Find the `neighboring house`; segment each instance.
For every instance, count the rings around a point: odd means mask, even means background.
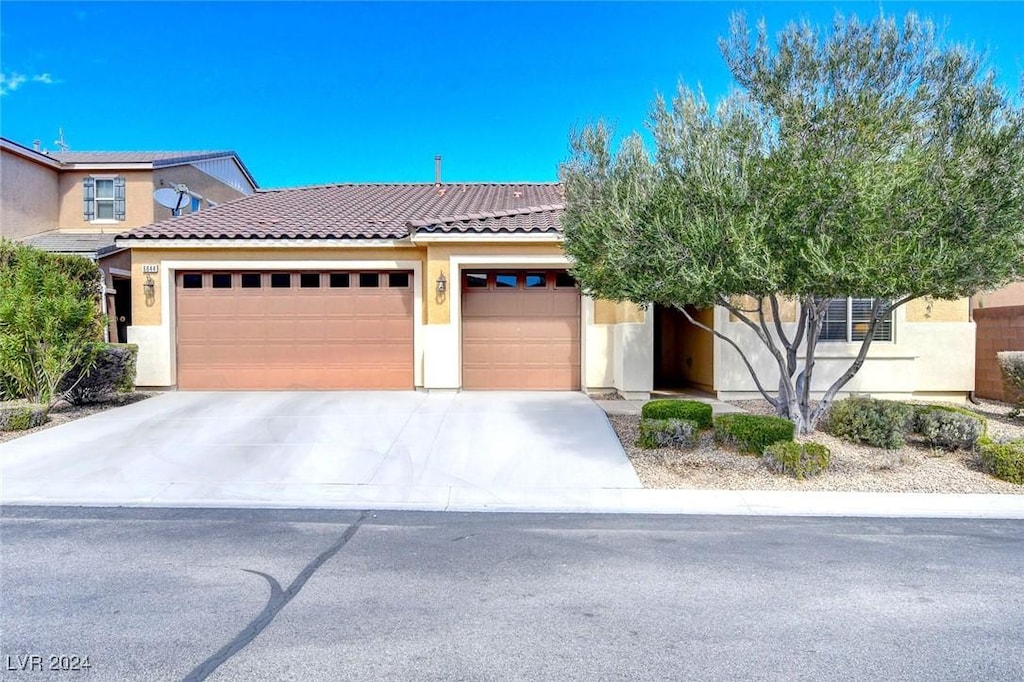
[[[1024,351],[1024,282],[1016,282],[1002,289],[991,292],[981,292],[972,298],[973,313],[977,328],[976,362],[975,366],[976,382],[976,393],[978,397],[1000,400],[1005,399],[1001,374],[996,354],[1001,351]]]
[[[253,193],[258,186],[235,152],[42,152],[0,137],[0,236],[52,252],[78,254],[96,261],[104,273],[107,292],[103,302],[111,321],[109,332],[111,340],[126,341],[126,329],[131,323],[130,254],[113,242],[117,233],[151,223],[171,215],[170,210],[154,202],[154,190],[185,185],[189,191],[183,213],[196,212]]]
[[[385,388],[396,389],[539,389],[615,391],[627,397],[646,397],[655,389],[695,386],[728,398],[756,397],[754,386],[734,351],[671,310],[598,300],[581,294],[566,271],[569,263],[561,247],[562,194],[557,184],[344,184],[262,191],[214,209],[128,231],[116,243],[131,248],[135,308],[128,338],[140,346],[138,384],[189,389]],[[967,301],[914,304],[898,309],[848,391],[895,397],[962,399],[973,387],[974,328]],[[843,302],[830,309],[818,362],[819,381],[836,376],[856,354],[864,309],[860,301]],[[770,367],[769,359],[723,308],[697,312],[707,321],[738,336],[759,366]]]

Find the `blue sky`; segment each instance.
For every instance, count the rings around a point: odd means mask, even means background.
[[[1015,89],[1024,61],[1024,3],[496,3],[355,3],[333,2],[22,3],[0,2],[0,134],[29,146],[35,138],[51,149],[60,127],[73,150],[235,149],[264,187],[343,181],[433,181],[433,155],[443,154],[445,181],[547,181],[556,179],[572,128],[604,117],[622,132],[642,127],[654,94],[672,91],[679,80],[702,85],[711,98],[723,93],[730,81],[716,44],[733,10],[744,10],[752,20],[764,16],[771,32],[800,17],[827,24],[836,10],[871,17],[881,8],[900,17],[909,9],[948,25],[947,37],[987,49],[1006,86]]]

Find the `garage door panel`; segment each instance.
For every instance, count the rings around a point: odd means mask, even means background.
[[[575,288],[554,288],[554,273],[547,277],[548,287],[505,289],[494,288],[493,274],[488,280],[489,288],[462,288],[462,384],[467,389],[523,390],[578,390],[580,385],[580,296]]]
[[[321,287],[299,287],[300,277],[292,275],[292,288],[227,289],[217,290],[209,288],[210,277],[204,278],[205,289],[177,289],[178,383],[182,389],[338,389],[383,388],[406,389],[413,388],[413,348],[412,289]],[[328,277],[320,277],[323,285],[329,283]],[[269,277],[264,273],[263,284],[269,284]]]

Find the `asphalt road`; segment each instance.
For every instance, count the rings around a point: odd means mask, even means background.
[[[3,679],[220,680],[778,679],[783,680],[1024,680],[1024,523],[1019,521],[803,519],[740,517],[672,517],[184,510],[115,510],[6,507],[0,521],[0,675]],[[87,655],[88,671],[51,672],[50,665],[71,666]]]

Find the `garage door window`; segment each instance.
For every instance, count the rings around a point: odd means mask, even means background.
[[[466,286],[469,288],[486,288],[488,282],[487,273],[466,273],[465,278]]]
[[[528,273],[525,278],[525,284],[526,288],[546,287],[547,282],[546,273]]]
[[[232,278],[231,274],[212,274],[212,287],[216,289],[228,289],[232,287]]]
[[[379,273],[360,273],[359,278],[359,284],[360,288],[375,288],[379,287]]]
[[[576,281],[568,272],[562,271],[556,272],[555,283],[556,288],[574,288],[576,285]]]
[[[300,288],[320,288],[320,273],[300,273]]]
[[[261,288],[261,275],[258,273],[243,273],[241,276],[241,288]]]
[[[409,273],[390,273],[388,277],[388,286],[391,288],[403,288],[409,286]]]
[[[186,289],[199,289],[203,287],[202,274],[185,274],[182,279],[183,281],[183,287]]]
[[[331,273],[329,279],[330,288],[348,288],[350,285],[350,277],[348,273]]]
[[[290,273],[271,273],[271,288],[290,288],[291,284],[291,277]]]
[[[517,288],[518,284],[518,277],[516,274],[506,273],[495,275],[495,284],[496,288]]]

